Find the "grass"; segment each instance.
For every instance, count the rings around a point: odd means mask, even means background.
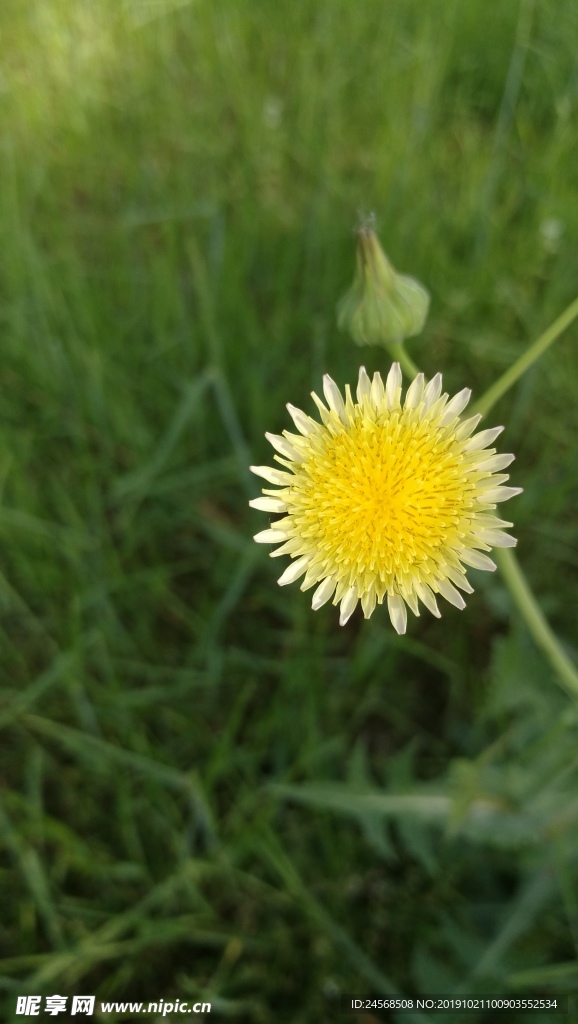
[[[422,615],[400,639],[380,613],[339,630],[331,606],[312,615],[306,595],[276,587],[277,568],[250,539],[267,522],[246,504],[259,490],[246,468],[269,458],[263,431],[287,427],[286,401],[303,406],[325,371],[341,384],[354,379],[361,358],[371,371],[385,365],[383,352],[357,349],[335,329],[335,305],[353,276],[353,229],[359,210],[375,210],[382,239],[396,267],[424,281],[432,292],[431,318],[410,352],[429,374],[443,370],[448,391],[471,385],[476,399],[575,296],[578,222],[574,119],[578,97],[578,11],[553,0],[516,3],[316,0],[313,4],[83,0],[6,0],[0,16],[4,111],[0,141],[1,537],[0,617],[2,802],[0,816],[0,996],[12,1021],[19,993],[93,993],[105,1000],[208,999],[216,1018],[259,1023],[335,1020],[339,991],[576,993],[578,977],[578,715],[520,622],[501,579],[471,572],[476,591],[463,614],[448,607],[440,623]],[[518,452],[512,482],[525,488],[514,509],[519,559],[557,635],[575,659],[576,468],[575,449],[576,327],[497,405],[490,418],[507,424],[507,450]]]

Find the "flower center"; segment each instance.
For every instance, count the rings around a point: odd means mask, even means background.
[[[315,446],[310,457],[302,464],[299,484],[292,489],[290,504],[300,536],[326,558],[328,568],[337,564],[364,576],[367,584],[376,579],[389,586],[409,571],[422,570],[424,579],[440,565],[469,524],[475,500],[474,480],[464,461],[461,445],[444,429],[426,420],[418,420],[413,410],[391,412],[374,423],[360,416],[355,423],[336,434],[326,434]]]

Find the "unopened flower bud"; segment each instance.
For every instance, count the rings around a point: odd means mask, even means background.
[[[376,235],[371,226],[362,226],[357,233],[357,268],[353,285],[338,305],[338,327],[349,332],[358,345],[380,345],[399,344],[406,338],[419,334],[423,328],[429,307],[429,293],[419,282],[408,276],[397,274],[383,251]]]

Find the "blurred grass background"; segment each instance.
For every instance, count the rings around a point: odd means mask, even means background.
[[[12,1021],[18,993],[97,993],[100,999],[208,998],[216,1018],[258,1023],[335,1021],[338,992],[570,992],[578,990],[578,714],[521,624],[499,577],[470,572],[476,590],[463,614],[446,605],[441,623],[424,614],[400,639],[381,610],[340,630],[332,606],[311,614],[309,595],[275,586],[280,569],[250,538],[267,520],[246,507],[259,488],[246,466],[271,461],[263,431],[287,428],[286,401],[311,410],[308,394],[328,371],[340,385],[355,380],[360,361],[371,371],[388,366],[384,353],[358,350],[335,329],[335,304],[353,277],[354,228],[359,212],[375,211],[382,241],[397,268],[421,279],[432,292],[431,318],[410,352],[429,375],[442,369],[449,393],[470,384],[477,398],[578,291],[578,7],[569,1],[335,0],[274,4],[259,0],[3,0],[0,16],[0,351],[1,611],[0,996]],[[512,505],[521,563],[562,642],[575,654],[578,468],[576,460],[576,329],[571,329],[489,417],[508,426],[501,449],[518,453],[511,480],[526,490]]]

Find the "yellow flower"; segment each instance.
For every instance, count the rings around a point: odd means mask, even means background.
[[[460,591],[471,593],[464,566],[494,571],[495,564],[486,553],[493,547],[512,547],[517,541],[503,529],[512,526],[491,514],[498,503],[520,493],[522,489],[504,486],[508,476],[501,473],[515,458],[510,454],[497,454],[490,446],[504,428],[496,427],[473,434],[481,417],[460,418],[472,392],[466,388],[449,401],[439,373],[427,384],[420,373],[411,384],[402,405],[400,365],[394,362],[384,386],[379,372],[370,380],[363,366],[360,370],[355,404],[347,384],[344,398],[334,381],[326,374],[322,386],[327,406],[312,392],[322,424],[288,403],[287,407],[299,433],[265,434],[278,454],[273,457],[285,468],[251,467],[253,472],[281,490],[263,489],[263,496],[248,503],[254,508],[283,516],[254,537],[257,542],[280,544],[271,557],[288,554],[293,560],[277,582],[283,586],[303,576],[302,591],[317,584],[311,606],[316,610],[330,599],[340,606],[340,624],[345,625],[360,600],[366,619],[386,597],[390,618],[398,634],[406,631],[407,607],[419,616],[419,601],[439,618],[436,594],[461,609],[466,606]]]

